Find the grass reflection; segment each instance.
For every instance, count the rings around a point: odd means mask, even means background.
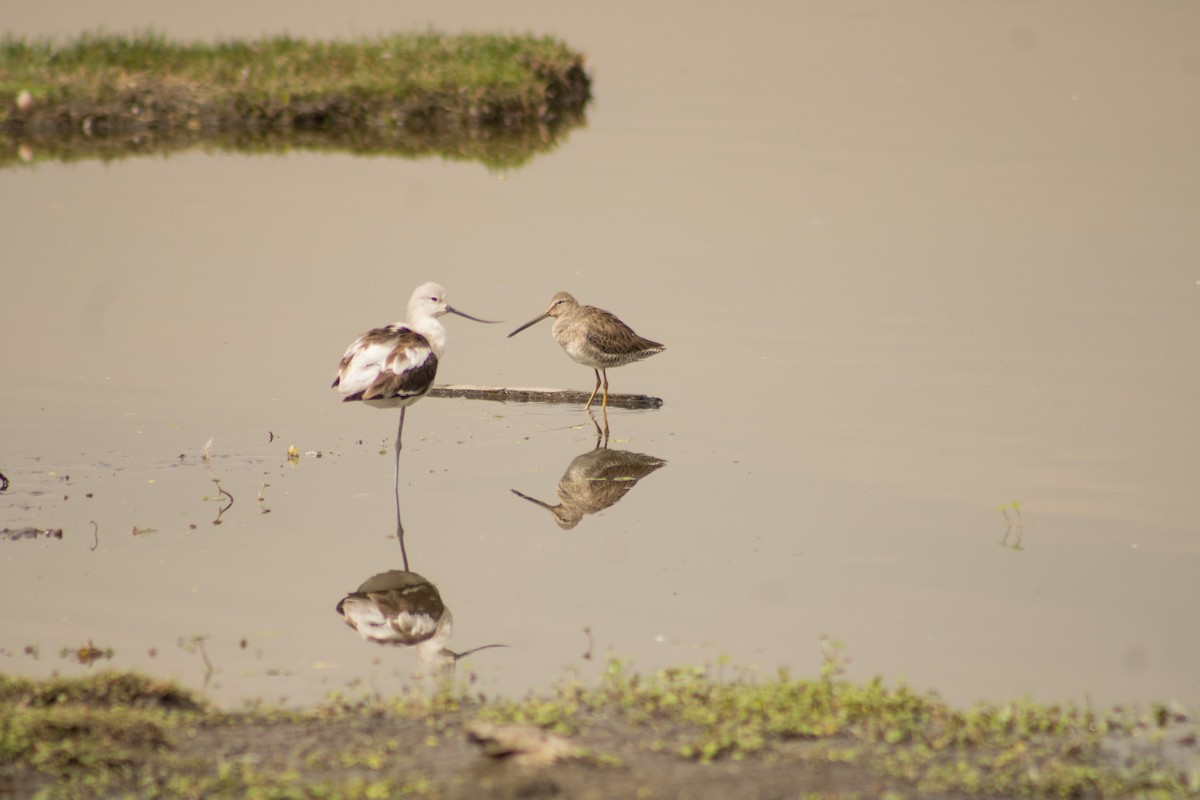
[[[212,44],[171,42],[158,34],[110,35],[87,34],[65,43],[8,38],[0,42],[0,167],[45,160],[114,159],[137,155],[162,155],[197,148],[278,154],[296,149],[345,151],[364,155],[431,156],[478,161],[492,168],[513,168],[556,146],[568,130],[584,124],[584,109],[590,99],[590,80],[582,56],[550,37],[466,34],[453,36],[431,33],[393,35],[349,42],[308,41],[287,36]]]

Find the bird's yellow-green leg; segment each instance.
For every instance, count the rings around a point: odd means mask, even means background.
[[[585,411],[589,408],[594,399],[595,394],[600,390],[601,384],[600,371],[597,369],[594,370],[596,377],[596,383],[594,388],[585,405]]]

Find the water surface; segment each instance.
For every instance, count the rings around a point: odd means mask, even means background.
[[[301,153],[267,158],[198,152],[169,158],[39,165],[0,174],[5,280],[0,299],[0,469],[12,483],[0,499],[0,527],[62,527],[63,540],[0,542],[0,669],[27,674],[82,671],[57,655],[89,641],[116,651],[111,663],[204,684],[203,659],[180,644],[205,635],[210,696],[230,704],[255,695],[307,703],[353,683],[390,693],[408,684],[415,654],[366,644],[333,611],[339,600],[373,575],[397,568],[390,450],[395,414],[341,404],[328,385],[344,348],[362,330],[400,318],[413,286],[436,279],[459,309],[507,324],[487,327],[451,316],[441,382],[590,389],[593,377],[556,348],[546,323],[509,341],[503,334],[542,311],[557,290],[612,310],[668,351],[609,374],[613,389],[664,397],[658,411],[610,411],[611,447],[665,461],[614,504],[565,529],[513,490],[553,503],[567,467],[596,446],[591,424],[578,408],[426,399],[408,411],[401,494],[411,567],[435,584],[455,618],[454,649],[505,642],[458,665],[486,691],[517,694],[570,673],[593,675],[609,652],[648,668],[728,657],[739,667],[817,674],[822,634],[845,642],[853,678],[881,674],[962,702],[1020,696],[1105,703],[1199,702],[1197,484],[1200,215],[1200,11],[1179,3],[964,6],[937,2],[695,5],[409,4],[205,6],[205,13],[132,1],[54,13],[21,1],[5,12],[4,31],[33,35],[154,27],[172,36],[353,35],[407,27],[550,32],[590,56],[596,100],[564,146],[507,175],[469,164]],[[1006,548],[999,504],[1019,501],[1024,549]]]

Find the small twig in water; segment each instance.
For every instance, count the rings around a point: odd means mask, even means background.
[[[206,673],[209,674],[215,672],[214,667],[206,652],[205,641],[206,636],[198,639],[197,646],[203,661],[206,667]]]
[[[208,685],[213,674],[215,674],[215,668],[208,656],[206,651],[205,642],[208,637],[207,635],[196,635],[185,641],[180,639],[179,645],[187,652],[199,652],[206,669],[203,684],[203,689],[207,690]]]
[[[1023,536],[1023,518],[1020,509],[1020,501],[1013,501],[1009,504],[1001,503],[999,509],[1006,521],[1007,525],[1005,533],[1000,543],[1003,546],[1008,546],[1008,539],[1014,528],[1014,523],[1007,513],[1007,509],[1011,508],[1016,515],[1017,520],[1015,524],[1017,534],[1014,544],[1010,547],[1015,550],[1024,550],[1021,546],[1021,540]]]
[[[585,626],[582,632],[586,635],[588,642],[588,648],[582,656],[583,660],[593,660],[594,640],[590,626]]]
[[[234,497],[221,487],[219,479],[213,478],[214,482],[217,486],[219,494],[223,495],[229,499],[229,503],[220,508],[217,515],[212,524],[215,525],[220,525],[223,514],[231,508],[234,503]],[[219,496],[213,499],[220,502]]]
[[[221,494],[228,498],[229,502],[219,509],[217,516],[212,523],[214,525],[220,525],[222,516],[233,504],[234,500],[232,495],[222,488],[220,479],[215,477],[212,471],[211,464],[211,450],[213,442],[211,437],[204,446],[202,454],[202,460],[211,480],[216,486],[218,490],[218,495],[214,497],[207,497],[202,498],[206,501],[222,502]]]
[[[265,507],[264,502],[264,495],[265,489],[269,487],[269,484],[263,483],[258,494],[257,499],[262,514],[270,513],[270,509]]]
[[[93,551],[98,548],[98,524],[93,520],[89,522],[94,526],[94,543],[90,550]]]

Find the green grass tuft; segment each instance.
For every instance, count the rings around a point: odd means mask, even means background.
[[[152,32],[129,35],[87,34],[65,42],[8,37],[0,41],[0,165],[66,150],[113,158],[113,147],[96,146],[98,141],[127,143],[130,150],[145,152],[195,144],[196,139],[272,147],[319,146],[321,140],[354,152],[447,153],[508,167],[545,146],[555,133],[579,124],[590,95],[590,79],[581,56],[551,37],[472,34],[401,34],[350,41],[314,41],[286,36],[212,43],[176,43]]]

